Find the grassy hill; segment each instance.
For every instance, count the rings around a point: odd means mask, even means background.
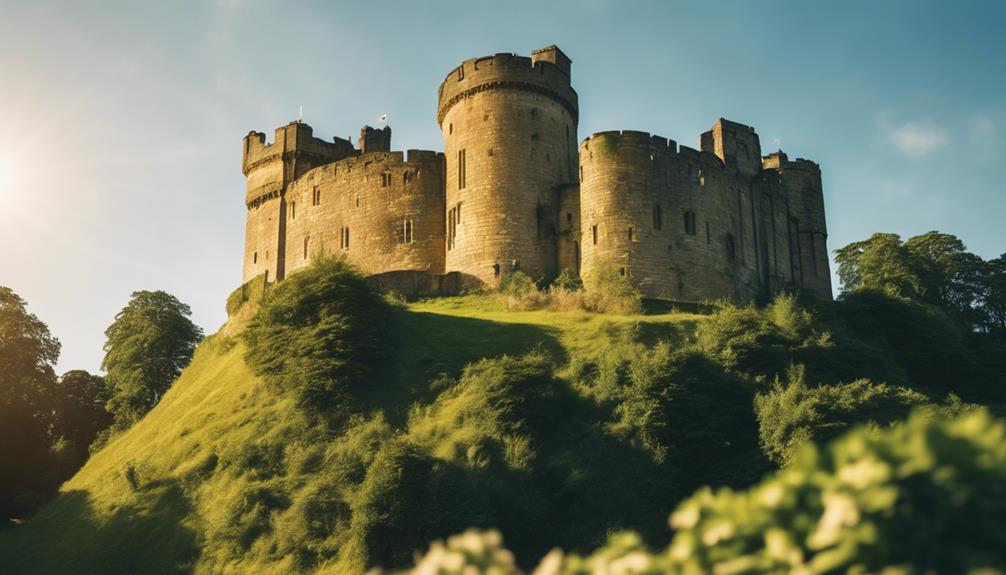
[[[825,440],[856,422],[887,423],[902,418],[913,405],[943,402],[945,395],[983,389],[981,370],[972,370],[977,385],[949,385],[940,369],[966,361],[961,338],[928,311],[886,300],[856,299],[811,314],[784,298],[765,308],[727,306],[710,315],[664,311],[627,315],[561,311],[509,311],[493,296],[472,296],[384,306],[379,323],[338,316],[355,313],[352,305],[336,306],[311,291],[327,278],[304,271],[274,290],[300,308],[334,310],[335,324],[377,335],[385,355],[351,391],[355,407],[335,406],[338,418],[306,408],[301,397],[260,370],[272,348],[245,337],[260,304],[230,305],[231,320],[201,344],[190,366],[155,408],[134,427],[114,438],[62,487],[59,496],[25,524],[0,534],[5,573],[159,573],[362,572],[373,566],[404,568],[429,541],[472,527],[498,527],[523,566],[532,565],[553,546],[584,553],[596,547],[613,531],[630,527],[655,547],[668,542],[667,516],[676,504],[702,485],[745,487],[789,457],[799,440]],[[269,343],[288,347],[287,371],[315,378],[316,339],[294,339],[296,332]],[[336,338],[337,354],[353,362],[355,342]],[[326,293],[338,300],[353,292],[339,288]]]
[[[318,489],[317,459],[340,449],[339,440],[331,441],[290,400],[273,393],[244,364],[245,345],[239,336],[252,309],[245,309],[199,347],[191,365],[151,413],[92,457],[85,467],[62,487],[59,497],[21,528],[0,535],[0,551],[7,573],[201,572],[242,572],[299,570],[304,560],[283,537],[296,532],[281,509],[289,510],[305,492]],[[610,355],[616,358],[639,332],[686,339],[702,316],[675,314],[644,316],[606,316],[573,312],[509,312],[487,299],[472,297],[421,302],[395,311],[389,338],[393,341],[384,417],[368,421],[356,441],[382,441],[406,423],[410,406],[429,401],[435,394],[428,382],[441,376],[459,377],[466,365],[484,358],[546,350],[562,366],[570,356]]]

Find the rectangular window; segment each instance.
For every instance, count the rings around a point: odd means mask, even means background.
[[[316,186],[313,190],[312,201],[312,206],[316,206],[320,205],[320,200],[321,192],[320,188]]]
[[[253,264],[256,263],[257,263],[257,252],[254,252],[253,255]]]
[[[290,216],[289,216],[291,220],[295,218],[296,212],[296,203],[294,202],[290,202]]]
[[[466,186],[466,156],[465,149],[461,149],[458,153],[458,188],[463,190]]]
[[[653,226],[655,230],[662,230],[662,216],[661,207],[658,203],[653,206]]]
[[[628,230],[628,237],[629,241],[635,241],[636,238],[634,236],[634,231],[633,227],[629,227]]]
[[[303,252],[303,258],[306,260],[308,257],[308,253],[309,237],[306,236],[304,239]]]
[[[597,245],[598,241],[598,231],[597,226],[596,224],[592,226],[592,241],[593,245]]]
[[[386,187],[390,186],[391,182],[391,177],[392,177],[390,173],[382,173],[382,187]]]
[[[340,229],[340,248],[344,250],[349,250],[350,232],[348,227],[344,227]]]
[[[404,243],[413,243],[413,223],[412,219],[407,218],[404,222],[403,227],[403,233]]]

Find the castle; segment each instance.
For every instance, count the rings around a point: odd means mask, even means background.
[[[814,161],[789,159],[782,151],[763,156],[755,129],[720,118],[700,139],[700,150],[661,137],[633,131],[600,132],[577,144],[578,97],[571,85],[571,60],[554,45],[532,52],[530,58],[505,53],[467,60],[448,74],[439,88],[437,120],[444,136],[444,152],[417,150],[391,152],[391,129],[362,128],[357,145],[338,137],[329,142],[314,137],[310,126],[298,121],[276,129],[274,142],[266,144],[263,132],[245,136],[242,167],[247,180],[244,282],[263,274],[266,281],[277,281],[307,265],[316,254],[343,254],[379,287],[409,294],[451,293],[475,286],[496,286],[505,274],[518,270],[547,281],[564,269],[585,277],[600,266],[612,266],[632,279],[647,297],[689,301],[726,297],[749,300],[788,290],[826,301],[832,298],[821,174]]]

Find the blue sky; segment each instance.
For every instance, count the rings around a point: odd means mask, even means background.
[[[990,259],[1006,251],[1003,216],[1006,212],[1006,33],[1006,2],[845,1],[841,2],[600,2],[274,2],[243,0],[153,2],[0,0],[0,271],[0,284],[13,288],[65,344],[59,368],[98,370],[104,330],[135,289],[165,289],[193,307],[195,321],[211,333],[225,320],[224,297],[240,283],[244,220],[241,139],[250,129],[267,132],[297,117],[299,105],[320,138],[355,136],[360,126],[388,112],[395,148],[443,148],[435,120],[436,90],[443,77],[463,59],[498,52],[522,53],[556,42],[573,59],[573,83],[581,98],[580,139],[603,129],[647,130],[697,148],[698,135],[721,116],[757,127],[767,149],[777,137],[786,153],[819,161],[823,170],[831,250],[880,230],[908,236],[934,229],[959,235],[973,252]]]

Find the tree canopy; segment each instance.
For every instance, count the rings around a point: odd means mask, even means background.
[[[116,316],[114,321],[106,330],[105,354],[102,366],[113,389],[108,406],[115,417],[115,425],[120,428],[130,425],[154,407],[191,359],[197,345],[203,336],[202,330],[189,319],[192,310],[173,296],[163,291],[139,291],[133,293],[130,301]]]
[[[869,239],[851,243],[834,251],[843,293],[866,289],[881,290],[896,296],[935,306],[980,331],[997,331],[1006,328],[1006,254],[988,262],[968,251],[964,243],[954,235],[931,231],[903,241],[899,235],[888,233],[875,233]]]

